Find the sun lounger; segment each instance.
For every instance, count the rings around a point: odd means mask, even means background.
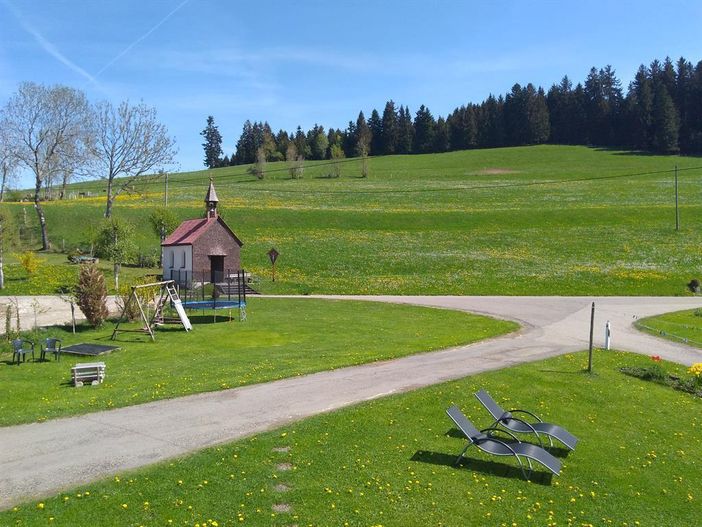
[[[501,429],[490,427],[479,431],[463,414],[457,406],[453,405],[447,411],[448,415],[464,435],[469,442],[457,458],[456,465],[462,460],[467,449],[472,445],[489,454],[500,456],[514,456],[519,463],[524,478],[528,480],[533,469],[532,460],[541,464],[554,474],[559,475],[561,467],[561,462],[545,450],[533,444],[520,442],[516,437],[508,431]],[[495,433],[502,433],[511,437],[507,441],[494,436]],[[527,474],[522,458],[526,459],[529,469]]]
[[[542,445],[541,439],[541,435],[548,437],[550,445],[553,446],[552,438],[556,439],[562,443],[571,450],[574,450],[578,440],[576,437],[560,426],[544,422],[537,416],[529,411],[516,409],[507,411],[500,407],[498,403],[484,390],[481,390],[474,395],[493,417],[495,421],[494,425],[500,424],[512,432],[519,433],[530,433],[535,434]],[[514,416],[515,413],[522,413],[534,418],[537,422],[528,422]]]

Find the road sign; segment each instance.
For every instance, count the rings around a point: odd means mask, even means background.
[[[272,266],[272,281],[275,282],[275,263],[279,255],[278,251],[274,248],[271,248],[267,253],[271,262]]]
[[[275,248],[271,248],[267,253],[269,257],[272,264],[275,264],[277,258],[279,254],[279,253]]]

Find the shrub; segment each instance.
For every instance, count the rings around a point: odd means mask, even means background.
[[[105,219],[97,233],[95,243],[95,253],[98,257],[109,259],[116,263],[128,263],[134,260],[137,250],[137,245],[133,242],[134,232],[134,226],[130,223],[114,218]]]
[[[699,293],[700,291],[700,283],[698,279],[692,279],[687,285],[688,289],[692,292],[695,293]]]
[[[658,364],[652,364],[654,365],[643,367],[629,367],[627,366],[619,368],[621,372],[631,376],[646,380],[658,382],[665,382],[668,378],[668,376],[664,369]]]
[[[149,221],[152,227],[153,232],[159,237],[166,236],[174,231],[179,226],[179,221],[171,209],[161,207],[153,210],[149,217]]]
[[[96,328],[102,325],[108,315],[108,311],[106,303],[107,290],[103,274],[98,270],[96,265],[82,265],[80,272],[78,282],[76,289],[76,300],[78,305],[90,324]]]
[[[137,257],[137,263],[139,267],[146,268],[156,268],[160,267],[160,253],[157,251],[153,251],[146,253],[140,252]]]
[[[18,260],[22,266],[29,275],[34,275],[39,268],[41,261],[33,251],[26,251],[18,256]]]

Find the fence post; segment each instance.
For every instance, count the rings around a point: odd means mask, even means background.
[[[591,315],[590,326],[589,345],[588,368],[588,373],[592,374],[592,367],[593,345],[593,334],[594,326],[595,306],[595,302],[592,302]]]

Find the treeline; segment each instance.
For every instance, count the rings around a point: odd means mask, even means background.
[[[611,66],[600,69],[592,68],[583,83],[574,85],[567,76],[547,91],[530,83],[525,86],[515,84],[507,94],[496,97],[492,95],[479,104],[470,103],[457,108],[446,117],[435,118],[427,107],[422,105],[413,117],[408,107],[388,101],[381,113],[374,109],[367,119],[363,112],[343,130],[316,125],[307,132],[298,127],[292,134],[282,130],[274,133],[268,123],[246,121],[232,157],[221,156],[221,139],[212,118],[208,118],[208,127],[202,132],[206,154],[205,165],[210,167],[253,163],[264,155],[267,161],[286,160],[291,154],[308,159],[330,159],[342,153],[347,157],[355,156],[445,152],[455,150],[550,143],[559,144],[579,144],[626,148],[661,153],[702,153],[702,60],[695,66],[683,57],[674,63],[667,57],[663,62],[655,60],[648,66],[641,65],[625,93]],[[219,145],[211,143],[212,131]]]

